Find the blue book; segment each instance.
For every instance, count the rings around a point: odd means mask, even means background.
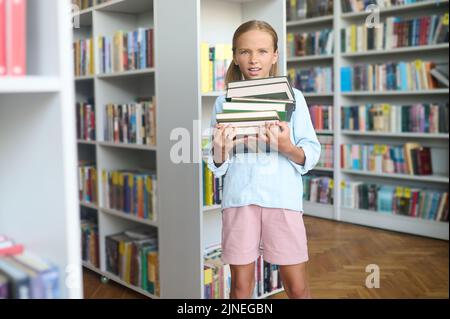
[[[353,70],[352,67],[341,67],[341,91],[344,92],[348,92],[352,91],[352,74]]]

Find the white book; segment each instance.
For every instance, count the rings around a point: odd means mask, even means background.
[[[223,110],[235,110],[256,111],[269,111],[267,110],[285,111],[286,109],[285,104],[279,103],[255,103],[235,102],[224,102],[223,105]]]
[[[216,119],[218,123],[226,122],[239,121],[249,121],[256,120],[254,121],[269,120],[279,120],[278,113],[275,111],[262,111],[258,112],[250,112],[228,113],[220,113],[216,115]]]

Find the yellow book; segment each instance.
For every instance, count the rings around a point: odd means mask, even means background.
[[[206,166],[205,173],[205,185],[206,203],[204,203],[208,206],[213,205],[213,174]]]
[[[208,284],[212,283],[213,275],[212,268],[206,268],[208,269],[204,269],[204,285],[208,285]]]
[[[209,44],[205,42],[201,42],[200,52],[200,56],[201,78],[201,92],[208,92],[209,88]]]

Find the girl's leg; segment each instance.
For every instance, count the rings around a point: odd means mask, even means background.
[[[231,275],[231,284],[230,299],[248,299],[252,297],[253,292],[255,284],[255,262],[245,265],[230,265]]]
[[[298,264],[292,265],[280,265],[280,273],[284,288],[287,294],[290,299],[311,299],[306,273],[306,262]]]

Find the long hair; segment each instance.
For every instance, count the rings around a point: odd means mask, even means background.
[[[233,58],[236,53],[236,46],[238,38],[244,33],[248,31],[255,30],[259,30],[267,32],[272,36],[274,52],[278,50],[278,37],[276,32],[271,25],[266,22],[262,21],[255,20],[251,20],[240,25],[235,32],[233,36],[232,44]],[[239,81],[242,80],[243,75],[238,66],[232,61],[227,71],[225,79],[225,85],[227,86],[229,82]],[[272,65],[269,76],[278,76],[278,61]]]

